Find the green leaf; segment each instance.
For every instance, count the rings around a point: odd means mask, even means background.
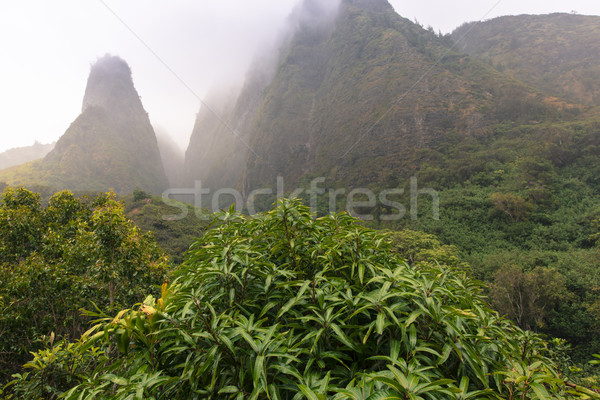
[[[537,398],[541,400],[551,399],[552,398],[543,385],[535,382],[533,382],[529,384],[529,385],[536,395]]]
[[[252,349],[255,353],[259,353],[259,347],[256,341],[244,330],[240,328],[238,331],[245,341],[250,345]]]
[[[298,386],[301,391],[308,400],[321,400],[325,398],[324,396],[319,395],[316,393],[311,389],[305,385],[301,384],[296,385]]]
[[[420,309],[413,311],[405,321],[403,322],[406,327],[410,326],[418,317],[424,313],[425,312],[421,309]]]
[[[384,389],[376,392],[371,395],[366,399],[369,400],[403,400],[406,398],[395,390],[388,389]]]
[[[353,343],[337,324],[332,323],[330,327],[335,332],[336,336],[340,342],[352,349],[356,351],[359,351],[358,347]]]

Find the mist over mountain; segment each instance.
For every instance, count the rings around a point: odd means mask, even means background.
[[[2,169],[21,164],[38,159],[42,158],[54,148],[56,142],[45,144],[40,143],[36,141],[32,146],[27,146],[10,149],[0,153],[0,169]]]
[[[43,160],[27,164],[0,172],[0,180],[12,184],[33,184],[44,185],[59,189],[84,190],[107,190],[112,188],[119,193],[127,193],[138,188],[158,194],[169,185],[162,165],[155,134],[133,83],[130,69],[126,62],[119,57],[107,55],[97,60],[91,68],[82,105],[82,112],[58,141],[52,151],[47,154]]]
[[[305,0],[295,13],[292,33],[277,52],[275,73],[249,73],[244,87],[237,97],[232,96],[218,110],[226,124],[201,108],[186,154],[187,181],[202,180],[209,188],[234,187],[247,194],[254,189],[265,186],[272,187],[278,175],[293,185],[310,176],[323,176],[332,181],[352,185],[394,185],[414,172],[423,164],[422,151],[436,149],[449,139],[492,136],[495,126],[509,120],[519,125],[533,120],[557,120],[577,112],[573,105],[545,94],[501,73],[488,65],[451,49],[452,41],[447,37],[443,38],[396,14],[386,0],[344,0],[327,14],[319,13],[319,2]]]
[[[184,184],[183,180],[184,174],[184,163],[185,153],[171,137],[164,131],[160,128],[154,128],[156,136],[162,164],[169,183],[170,188],[180,187]]]
[[[525,15],[501,17],[482,22],[464,24],[452,33],[452,38],[456,40],[458,49],[483,60],[508,75],[556,96],[563,97],[578,103],[600,105],[600,17],[557,13],[549,15]]]
[[[190,185],[200,180],[204,186],[213,188],[226,187],[239,187],[246,165],[247,153],[250,147],[248,142],[256,114],[262,102],[265,91],[277,72],[282,55],[288,49],[298,32],[304,31],[308,34],[316,36],[322,35],[332,29],[339,5],[341,0],[318,1],[314,0],[306,0],[298,5],[289,17],[286,25],[271,45],[259,52],[247,73],[243,85],[223,85],[214,89],[205,99],[210,108],[205,105],[200,108],[186,153],[185,162],[185,182]]]

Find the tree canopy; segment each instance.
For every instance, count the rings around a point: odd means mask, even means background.
[[[123,207],[111,193],[88,199],[78,199],[69,191],[58,192],[50,198],[47,205],[42,205],[40,195],[23,188],[6,188],[0,206],[0,336],[0,381],[19,369],[30,356],[30,351],[39,349],[43,345],[40,341],[44,336],[56,338],[77,338],[88,328],[89,318],[81,315],[80,308],[92,308],[94,304],[107,310],[122,308],[141,301],[154,285],[159,286],[167,277],[167,264],[165,255],[155,243],[152,234],[142,232],[124,216]]]

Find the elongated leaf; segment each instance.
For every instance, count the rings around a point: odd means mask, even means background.
[[[331,328],[335,333],[337,337],[340,342],[358,352],[358,348],[351,341],[337,324],[331,324]]]
[[[411,325],[419,316],[423,314],[424,310],[420,309],[412,312],[409,316],[404,322],[405,326],[407,327]]]
[[[250,346],[255,353],[259,353],[259,349],[258,345],[254,339],[245,331],[243,329],[239,329],[239,333]]]
[[[536,395],[538,399],[543,400],[550,399],[552,398],[543,385],[535,382],[534,382],[529,385]]]
[[[367,400],[403,400],[406,398],[403,396],[398,392],[394,390],[390,389],[383,389],[385,390],[380,390],[373,394],[368,397]]]
[[[379,312],[376,319],[376,324],[377,332],[379,335],[383,334],[383,331],[385,323],[385,315],[383,312]]]
[[[299,384],[298,387],[308,400],[321,400],[325,398],[321,396],[320,396],[311,389],[305,385]]]

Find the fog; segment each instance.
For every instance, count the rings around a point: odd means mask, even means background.
[[[14,147],[30,145],[36,140],[47,143],[57,140],[79,114],[90,65],[99,57],[107,53],[120,56],[128,62],[132,70],[134,83],[153,124],[161,126],[182,149],[186,147],[202,99],[211,88],[241,82],[257,50],[272,45],[279,32],[283,32],[288,17],[299,0],[256,0],[252,2],[240,0],[176,0],[169,2],[154,0],[62,0],[58,2],[39,0],[23,0],[16,2],[0,2],[0,133],[0,151]],[[457,0],[453,2],[438,0],[425,0],[418,2],[391,0],[391,4],[403,16],[446,33],[462,23],[506,14],[543,13],[574,10],[583,14],[600,14],[600,1],[531,0],[527,2],[512,0]],[[339,0],[313,0],[332,8]]]
[[[241,81],[256,49],[273,40],[297,0],[259,0],[248,2],[239,0],[183,1],[164,2],[155,0],[99,1],[62,0],[58,2],[24,0],[17,2],[2,2],[0,6],[0,38],[2,45],[0,79],[0,129],[2,136],[0,151],[13,147],[30,145],[36,140],[44,143],[56,140],[79,114],[90,66],[98,57],[108,53],[122,57],[131,66],[134,83],[153,124],[160,126],[172,136],[180,147],[185,148],[202,98],[208,90],[222,82]]]

